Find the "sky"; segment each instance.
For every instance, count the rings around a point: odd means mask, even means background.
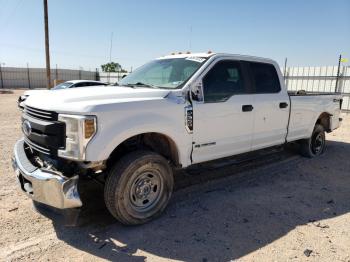
[[[49,10],[49,30],[51,67],[92,70],[109,61],[111,42],[112,37],[112,61],[120,63],[126,69],[135,68],[154,58],[176,52],[204,52],[208,51],[250,55],[272,58],[282,66],[286,57],[290,66],[337,65],[339,53],[350,60],[350,0],[291,0],[287,1],[273,0],[175,0],[171,1],[153,0],[126,0],[122,1],[102,0],[98,1],[86,0],[48,0]],[[0,0],[0,63],[4,66],[16,66],[45,67],[43,0]]]

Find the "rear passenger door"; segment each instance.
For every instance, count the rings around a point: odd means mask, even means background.
[[[250,79],[252,80],[253,90],[252,98],[254,110],[254,125],[252,139],[252,150],[255,150],[284,143],[287,132],[287,128],[289,115],[289,97],[286,90],[281,88],[281,82],[282,80],[277,72],[275,65],[269,63],[251,62],[247,62],[250,73]]]

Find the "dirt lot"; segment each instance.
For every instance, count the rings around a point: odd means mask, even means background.
[[[91,206],[87,210],[81,226],[72,228],[64,227],[57,216],[53,216],[53,220],[34,212],[31,201],[18,189],[10,162],[13,144],[21,136],[20,127],[20,114],[16,107],[16,99],[21,92],[16,90],[14,94],[0,94],[0,260],[81,261],[109,260],[118,261],[153,261],[172,260],[195,261],[226,261],[230,260],[249,261],[350,261],[350,117],[346,116],[342,128],[327,136],[329,141],[326,153],[317,159],[304,159],[292,151],[267,154],[249,162],[227,165],[218,163],[203,169],[197,169],[179,173],[176,182],[177,191],[163,216],[148,224],[135,227],[126,227],[114,221],[105,209],[100,187],[90,192]]]

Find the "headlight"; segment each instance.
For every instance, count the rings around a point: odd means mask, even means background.
[[[65,158],[77,160],[85,160],[86,148],[89,142],[95,134],[97,126],[96,123],[96,116],[87,116],[71,115],[59,114],[58,120],[65,123],[66,127],[66,138],[65,149],[58,150],[58,156]]]

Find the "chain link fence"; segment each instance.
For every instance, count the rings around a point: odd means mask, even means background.
[[[338,75],[338,66],[324,66],[322,67],[288,67],[283,70],[285,77],[285,82],[287,87],[289,91],[295,91],[304,90],[308,92],[323,93],[327,92],[336,93],[341,93],[343,97],[342,110],[346,111],[350,111],[350,66],[340,66]]]
[[[130,73],[126,72],[101,72],[100,74],[99,72],[100,81],[108,83],[113,84],[117,82]]]

